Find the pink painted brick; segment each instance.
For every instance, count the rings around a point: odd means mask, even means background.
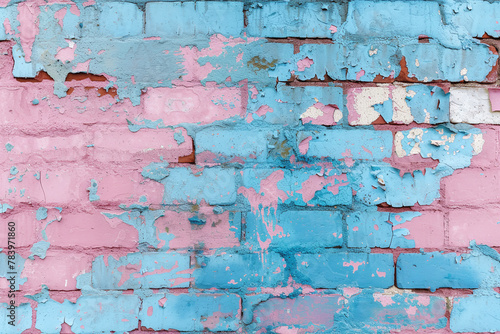
[[[498,146],[500,133],[497,130],[489,128],[481,128],[480,126],[484,142],[481,153],[477,154],[472,157],[470,167],[488,167],[492,166],[497,165],[499,148]]]
[[[0,233],[0,248],[7,248],[8,242],[7,226],[8,222],[15,222],[16,236],[15,243],[16,247],[31,247],[35,243],[40,240],[40,233],[43,227],[41,223],[36,220],[36,210],[24,209],[22,211],[8,216],[5,213],[0,215],[0,227],[5,230]]]
[[[87,130],[89,125],[102,124],[126,124],[126,119],[134,119],[143,113],[143,106],[135,106],[127,99],[119,101],[115,98],[113,93],[107,93],[104,87],[109,83],[105,81],[93,81],[86,79],[81,81],[67,81],[66,85],[70,88],[67,96],[60,98],[53,94],[53,82],[44,81],[34,86],[27,84],[22,85],[23,97],[22,113],[30,118],[11,118],[9,124],[24,128],[29,127],[37,130],[55,128],[59,129],[72,128]],[[33,100],[39,100],[37,105],[32,104]]]
[[[131,131],[126,127],[101,131],[95,132],[94,141],[94,158],[100,161],[112,161],[132,163],[138,161],[144,161],[146,164],[152,161],[160,161],[160,157],[169,162],[178,162],[178,158],[192,154],[192,140],[184,128],[174,129],[143,129],[135,133]],[[174,137],[174,132],[181,133],[184,139],[184,143],[178,144]]]
[[[6,144],[8,143],[14,146],[11,151],[4,155],[10,161],[14,163],[19,162],[27,162],[31,164],[40,162],[67,161],[80,161],[86,157],[88,153],[92,153],[86,146],[92,142],[92,133],[78,133],[73,135],[63,136],[46,136],[42,137],[28,136],[4,136],[0,142],[0,149],[4,149]]]
[[[145,112],[144,118],[153,120],[162,119],[165,125],[176,125],[182,123],[187,123],[208,124],[218,120],[224,120],[236,116],[243,117],[244,111],[242,105],[242,92],[245,87],[241,88],[233,87],[224,88],[196,86],[195,87],[155,88],[151,88],[141,97]]]
[[[474,205],[479,206],[490,203],[497,203],[500,199],[500,192],[497,190],[500,189],[500,170],[492,169],[486,170],[470,168],[456,171],[452,175],[443,179],[442,185],[444,185],[445,191],[445,203],[449,205]]]
[[[88,201],[88,193],[87,189],[90,185],[90,178],[89,173],[84,166],[72,166],[62,167],[58,169],[52,168],[42,165],[31,166],[29,165],[16,165],[19,171],[15,176],[16,178],[9,182],[7,178],[14,177],[7,170],[0,175],[0,182],[1,196],[4,200],[16,203],[36,203],[42,206],[65,206],[71,203],[78,206]],[[39,180],[33,175],[39,174]],[[24,193],[20,190],[24,189]],[[24,175],[21,180],[19,179]]]
[[[415,248],[437,248],[444,247],[445,241],[444,214],[441,212],[430,212],[422,211],[420,216],[414,218],[404,223],[398,225],[394,225],[393,230],[396,235],[398,229],[407,229],[410,233],[404,236],[406,239],[415,241]]]
[[[160,204],[162,201],[164,188],[160,183],[143,178],[139,170],[132,171],[125,169],[120,169],[115,166],[105,166],[101,169],[97,169],[83,166],[68,166],[57,169],[40,165],[36,169],[28,165],[16,165],[19,171],[17,175],[11,175],[8,169],[0,175],[0,199],[14,206],[17,203],[37,204],[41,206],[76,207],[91,206],[88,189],[91,185],[91,179],[96,180],[98,184],[97,193],[100,199],[92,203],[102,205],[137,204],[142,196],[146,196],[147,201],[143,204]],[[40,175],[39,180],[34,176],[40,169],[44,170]],[[15,179],[8,181],[10,177],[15,177]],[[21,175],[25,176],[19,181]]]
[[[111,204],[125,204],[127,205],[139,203],[141,196],[146,196],[146,202],[142,205],[151,204],[162,204],[164,188],[162,184],[152,180],[146,179],[142,176],[140,171],[124,171],[117,170],[105,172],[97,172],[90,177],[98,182],[97,195],[101,198],[93,203],[102,205]],[[90,179],[88,179],[87,187],[90,187]]]
[[[15,124],[28,124],[36,122],[40,118],[41,114],[37,113],[34,109],[29,107],[29,103],[26,96],[25,89],[18,87],[0,87],[0,101],[3,101],[0,105],[0,125],[5,126]]]
[[[86,254],[67,251],[54,251],[49,248],[46,255],[45,259],[41,259],[36,256],[34,260],[26,259],[24,266],[24,270],[22,271],[21,278],[27,277],[27,282],[21,286],[21,291],[36,291],[41,289],[43,284],[47,285],[50,290],[76,290],[76,277],[83,273],[89,273],[91,270],[92,256]]]
[[[469,246],[471,240],[475,240],[477,244],[485,244],[489,246],[500,246],[500,209],[496,208],[489,208],[485,209],[463,209],[450,211],[449,218],[449,242],[451,246],[464,247]]]
[[[63,214],[61,221],[54,221],[46,228],[47,240],[52,246],[67,247],[119,247],[136,248],[138,240],[138,231],[133,227],[124,223],[117,219],[108,219],[101,212],[95,211],[91,213],[75,213]]]
[[[229,212],[225,212],[221,214],[214,214],[211,207],[202,207],[198,213],[166,211],[164,216],[159,218],[155,221],[156,233],[159,240],[158,248],[164,247],[165,242],[161,238],[160,233],[164,233],[168,228],[168,236],[175,236],[168,243],[168,247],[172,249],[185,248],[194,248],[201,245],[205,248],[213,249],[223,247],[232,247],[239,246],[239,237],[240,229],[239,222],[236,223],[237,226],[231,224]],[[207,223],[201,225],[190,224],[189,218],[197,217]]]

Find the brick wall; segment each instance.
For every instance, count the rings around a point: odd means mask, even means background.
[[[231,1],[149,2],[0,0],[0,221],[0,333],[166,333],[189,332],[261,333],[463,333],[500,332],[500,170],[499,155],[500,93],[497,74],[500,2],[456,1],[235,2]],[[15,326],[10,325],[11,301],[16,307]],[[9,222],[15,223],[15,239],[10,238]]]

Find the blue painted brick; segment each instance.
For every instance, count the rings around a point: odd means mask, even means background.
[[[331,38],[334,33],[341,23],[340,9],[338,4],[334,3],[323,3],[319,2],[315,3],[306,2],[299,6],[283,1],[275,1],[256,4],[251,5],[247,13],[247,18],[248,22],[247,29],[249,36],[282,38],[289,37],[303,37]]]
[[[432,124],[445,123],[449,122],[449,105],[450,95],[449,93],[445,93],[443,89],[437,86],[432,86],[420,84],[417,85],[413,85],[406,87],[407,96],[405,99],[407,104],[410,109],[415,122],[418,123],[427,123]]]
[[[349,151],[354,159],[375,160],[380,160],[392,156],[392,146],[393,136],[391,131],[353,130],[345,130],[334,129],[322,131],[302,131],[297,134],[298,145],[306,139],[308,147],[300,151],[307,157],[326,158],[336,160],[344,158],[346,153]]]
[[[321,168],[316,169],[312,168],[305,170],[297,170],[293,171],[278,169],[250,169],[248,168],[243,170],[243,186],[238,189],[238,193],[243,193],[247,199],[251,199],[250,203],[254,210],[259,208],[259,205],[265,206],[273,203],[280,204],[293,204],[299,206],[311,206],[316,205],[321,206],[350,205],[352,202],[352,190],[346,174],[342,174],[335,170],[326,170],[321,173]]]
[[[492,332],[496,332],[500,331],[500,319],[498,315],[500,308],[500,299],[497,293],[492,292],[492,294],[483,296],[477,295],[454,299],[453,308],[451,312],[450,327],[453,332],[474,332],[479,333]]]
[[[11,310],[7,309],[11,305],[7,303],[0,303],[0,318],[2,319],[0,322],[0,332],[6,334],[15,334],[20,333],[32,327],[32,306],[28,303],[23,303],[19,305],[16,305],[15,312],[15,321],[8,317],[11,315]],[[7,292],[10,290],[1,290],[5,297],[7,297]],[[8,323],[13,321],[14,327]],[[21,292],[16,292],[19,294]]]
[[[363,203],[367,205],[376,205],[384,202],[394,207],[411,206],[417,203],[424,205],[430,205],[435,199],[440,197],[439,189],[441,178],[451,174],[453,170],[449,167],[440,168],[434,169],[430,168],[426,168],[424,173],[419,170],[414,171],[413,175],[406,172],[402,177],[398,169],[386,166],[361,166],[364,168],[360,172],[360,180],[361,187],[357,189],[356,198]]]
[[[189,287],[190,274],[185,272],[190,268],[190,259],[189,254],[165,253],[132,253],[117,260],[109,255],[106,263],[102,255],[95,259],[92,266],[92,283],[94,288],[101,289],[115,289],[122,290],[144,288]]]
[[[466,1],[468,2],[454,4],[452,13],[450,10],[451,23],[464,29],[470,34],[475,37],[482,37],[485,33],[492,37],[496,38],[500,37],[500,22],[498,18],[500,15],[500,3],[496,2],[482,1]]]
[[[247,121],[264,121],[267,123],[288,125],[292,126],[302,124],[301,118],[306,118],[313,108],[320,108],[321,105],[326,106],[331,106],[339,110],[341,117],[344,111],[343,104],[343,91],[342,87],[326,87],[310,86],[306,87],[288,86],[281,83],[276,87],[265,87],[261,89],[251,85],[249,87],[249,94],[247,110]],[[310,123],[306,119],[303,123]]]
[[[204,200],[211,205],[218,205],[233,204],[236,199],[236,191],[235,170],[231,168],[205,168],[201,171],[197,172],[186,168],[173,168],[169,169],[170,175],[161,181],[165,188],[163,200],[164,204],[199,203]]]
[[[164,36],[168,37],[185,36],[221,34],[227,37],[232,36],[240,36],[242,32],[244,18],[242,2],[228,1],[199,1],[195,2],[150,2],[146,4],[146,36]]]
[[[286,265],[285,261],[278,253],[254,254],[226,254],[210,256],[201,256],[197,257],[197,263],[202,267],[194,271],[193,276],[195,277],[194,284],[196,288],[222,288],[261,287],[274,287],[283,282],[285,278],[284,272]]]
[[[202,66],[207,65],[214,69],[208,74],[207,78],[202,80],[202,83],[211,82],[226,83],[229,77],[232,82],[239,82],[247,79],[249,84],[257,85],[261,87],[269,86],[276,87],[277,68],[280,66],[288,66],[293,56],[293,45],[288,43],[269,43],[264,39],[250,41],[243,39],[246,43],[229,44],[223,48],[224,51],[220,54],[213,56],[206,56],[198,59],[198,63]],[[290,79],[290,73],[286,72],[279,77],[284,76],[283,82]]]
[[[253,249],[267,248],[280,250],[295,249],[315,250],[326,247],[340,247],[342,244],[342,215],[340,212],[326,211],[287,211],[282,212],[277,215],[271,214],[264,214],[263,218],[260,212],[256,213],[249,212],[246,217],[246,240]]]
[[[494,82],[494,78],[489,79],[487,78],[496,63],[498,56],[491,51],[488,45],[477,43],[472,44],[469,48],[463,49],[452,49],[446,48],[435,42],[429,43],[421,43],[405,45],[400,48],[402,54],[405,58],[408,69],[408,76],[424,82],[435,80],[444,80],[452,82],[468,81],[487,82]]]
[[[369,44],[357,43],[344,45],[339,43],[333,44],[306,44],[301,47],[299,53],[290,58],[289,62],[279,64],[276,69],[270,74],[282,81],[287,81],[292,72],[300,80],[308,80],[316,77],[320,79],[324,78],[326,74],[333,80],[341,80],[372,81],[379,75],[383,77],[397,77],[400,71],[399,60],[395,56],[398,50],[397,46],[386,44],[379,42],[374,42]],[[310,64],[310,67],[299,68],[298,64],[307,59]],[[381,67],[380,64],[387,64]]]
[[[342,36],[353,38],[385,38],[406,40],[411,36],[415,42],[420,35],[425,35],[444,43],[449,46],[461,47],[460,41],[455,31],[448,27],[443,25],[440,10],[439,3],[430,1],[393,1],[389,2],[365,1],[356,1],[348,3],[348,13],[344,24],[339,32]]]
[[[140,298],[135,295],[119,295],[115,296],[105,295],[91,295],[78,298],[75,304],[66,299],[62,304],[51,299],[38,303],[37,309],[36,326],[42,333],[53,334],[60,333],[62,322],[70,323],[72,332],[76,334],[99,333],[103,333],[113,331],[121,332],[136,329],[138,325],[139,308],[141,304]]]
[[[346,219],[348,230],[347,237],[348,235],[348,242],[347,240],[348,247],[370,247],[389,248],[390,246],[393,234],[392,229],[392,224],[389,223],[389,212],[384,212],[372,211],[370,212],[354,212],[347,215]]]
[[[100,5],[99,26],[101,31],[106,35],[118,38],[138,35],[142,33],[143,27],[143,13],[136,4],[124,2],[108,2]]]
[[[454,253],[445,254],[437,252],[417,254],[400,254],[398,258],[396,271],[397,285],[399,288],[410,289],[430,289],[433,291],[438,288],[470,288],[472,289],[489,286],[498,280],[498,273],[500,269],[500,264],[490,257],[464,254],[460,256]]]
[[[387,294],[372,290],[364,290],[361,294],[355,295],[347,300],[345,309],[347,316],[340,316],[335,318],[336,322],[336,329],[338,333],[362,332],[368,328],[375,333],[387,333],[407,329],[412,329],[416,331],[427,329],[427,330],[444,328],[447,324],[446,311],[446,302],[444,298],[440,297],[407,293]]]
[[[373,287],[380,288],[387,288],[393,285],[394,281],[394,263],[392,254],[347,253],[323,253],[321,254],[299,254],[295,255],[295,259],[297,266],[297,271],[295,279],[300,281],[301,283],[310,285],[315,288],[335,288],[343,285],[360,287],[361,288]]]
[[[156,330],[197,331],[203,331],[207,329],[211,331],[234,331],[239,328],[240,312],[240,296],[232,294],[209,294],[191,293],[189,294],[156,294],[144,298],[141,311],[139,315],[142,326]]]
[[[268,139],[272,137],[271,133],[267,131],[247,131],[241,130],[207,129],[196,133],[195,140],[195,145],[196,159],[198,163],[218,163],[235,162],[239,163],[250,162],[264,162],[267,160],[268,146]]]

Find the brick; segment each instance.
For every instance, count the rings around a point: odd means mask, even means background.
[[[404,330],[410,328],[418,332],[426,329],[433,330],[445,328],[447,324],[446,311],[446,302],[445,298],[436,296],[420,294],[406,293],[402,292],[394,294],[388,293],[383,293],[371,290],[365,290],[361,293],[351,297],[345,302],[345,307],[347,316],[335,318],[337,332],[362,331],[368,329],[381,332],[398,331],[405,332]]]
[[[297,273],[300,274],[300,281],[304,284],[310,285],[314,288],[336,288],[342,285],[356,286],[362,288],[373,287],[386,288],[393,285],[394,277],[394,266],[392,254],[347,253],[324,253],[320,254],[299,254],[295,255],[295,260],[297,264]]]
[[[430,205],[436,199],[440,197],[440,183],[442,171],[427,167],[424,171],[418,170],[413,171],[413,175],[410,173],[405,173],[401,176],[399,170],[388,166],[370,166],[361,170],[360,181],[360,187],[356,192],[356,199],[366,205],[376,205],[382,203],[386,203],[393,207],[412,206],[417,203],[421,205]],[[444,167],[445,173],[448,169]]]
[[[409,212],[391,213],[390,217],[390,221],[393,225],[393,236],[391,242],[391,248],[443,248],[445,245],[445,225],[443,212],[434,212],[424,211],[420,212],[408,211]]]
[[[300,80],[308,80],[314,78],[323,79],[325,75],[334,80],[351,80],[367,82],[371,82],[378,76],[394,78],[399,74],[400,70],[399,60],[395,57],[397,50],[395,45],[382,44],[377,42],[368,44],[358,43],[344,46],[343,44],[305,44],[300,47],[300,52],[292,57],[288,63],[280,65],[272,72],[282,81],[287,80],[292,72]],[[307,67],[301,66],[307,57],[310,66]],[[378,64],[389,64],[386,66],[378,66]]]
[[[185,212],[165,211],[164,215],[158,218],[154,223],[155,234],[158,241],[157,248],[174,249],[196,249],[202,247],[205,249],[215,249],[223,247],[232,247],[239,246],[240,242],[241,228],[241,213],[226,211],[220,214],[213,213],[213,207],[200,207],[199,212]]]
[[[6,308],[10,305],[7,303],[0,303],[0,316],[3,320],[0,324],[0,332],[7,334],[11,334],[20,333],[32,327],[32,306],[28,303],[24,303],[16,305],[14,326],[10,325],[11,318],[9,318],[10,312],[11,311]]]
[[[43,260],[36,256],[34,260],[28,259],[25,261],[21,276],[28,279],[21,287],[22,290],[28,292],[40,291],[45,284],[49,289],[69,291],[76,289],[76,279],[78,275],[90,272],[92,257],[86,254],[73,251],[56,251],[49,248],[47,251],[46,256]]]
[[[287,86],[281,83],[276,88],[272,87],[265,87],[261,88],[253,85],[249,85],[249,92],[246,121],[250,123],[253,121],[262,121],[273,124],[292,125],[306,124],[329,125],[335,125],[341,122],[343,115],[343,89],[340,87],[331,87],[309,86],[304,87],[296,86]]]
[[[0,145],[4,147],[8,143],[14,146],[11,151],[7,154],[8,159],[14,163],[25,162],[33,163],[40,162],[45,162],[60,161],[64,162],[84,160],[91,152],[87,146],[92,142],[92,133],[80,133],[76,135],[48,137],[50,136],[37,137],[31,136],[27,137],[23,136],[6,136],[1,140]]]
[[[477,244],[485,244],[491,246],[500,246],[500,211],[495,208],[485,208],[483,209],[461,209],[451,210],[449,214],[449,243],[451,246],[462,247],[468,247],[473,239]]]
[[[143,29],[143,13],[136,4],[123,2],[108,2],[100,5],[99,21],[99,27],[101,32],[107,35],[115,38],[130,37],[140,35]]]
[[[231,168],[205,168],[201,171],[192,171],[187,168],[181,168],[169,169],[170,175],[161,181],[164,186],[164,204],[193,203],[199,203],[204,200],[211,205],[218,205],[233,204],[236,199],[236,190],[235,171]]]
[[[5,102],[0,105],[0,125],[20,124],[24,124],[24,125],[36,122],[40,117],[40,116],[35,109],[29,107],[27,102],[25,89],[18,87],[0,87],[0,99]]]
[[[225,36],[239,36],[243,29],[243,3],[230,1],[218,2],[204,1],[196,3],[188,2],[184,3],[176,2],[152,2],[146,4],[146,36],[164,36],[169,37],[206,35],[221,34]]]
[[[274,216],[273,214],[261,216],[261,214],[247,213],[246,218],[246,239],[253,249],[276,249],[280,250],[297,249],[311,250],[320,248],[331,247],[341,247],[343,242],[342,235],[342,216],[340,212],[324,211],[287,211]]]
[[[443,39],[443,32],[444,28],[441,18],[439,4],[432,2],[410,1],[396,1],[388,3],[383,3],[371,1],[363,1],[357,2],[349,3],[347,17],[342,29],[345,34],[350,35],[374,38],[393,38],[412,37],[416,38],[420,35],[426,35],[432,38]]]
[[[308,38],[331,38],[341,24],[340,8],[338,4],[334,3],[305,3],[300,6],[292,5],[287,2],[274,1],[250,6],[247,15],[247,31],[250,36],[280,38],[293,37]]]
[[[8,179],[14,176],[9,173],[4,173],[0,181],[4,190],[3,196],[5,200],[15,203],[19,202],[24,203],[36,203],[42,206],[64,206],[71,202],[77,202],[81,204],[88,199],[88,193],[86,189],[90,184],[90,182],[83,182],[88,172],[83,166],[71,168],[66,167],[54,168],[48,168],[42,173],[37,167],[17,165],[18,173],[10,182]]]
[[[416,79],[423,82],[429,82],[435,80],[444,80],[452,82],[470,81],[483,82],[495,82],[495,78],[488,75],[494,70],[498,56],[492,52],[489,46],[485,44],[472,44],[468,49],[453,49],[447,48],[436,42],[406,45],[400,48],[402,56],[405,57],[408,70],[408,77]]]
[[[132,253],[117,260],[110,256],[106,258],[102,256],[97,257],[92,264],[92,284],[95,289],[111,289],[122,290],[143,288],[145,289],[158,288],[189,287],[190,275],[189,271],[190,265],[190,259],[188,254],[166,253]]]
[[[239,323],[240,317],[240,296],[233,294],[213,294],[195,293],[168,294],[156,294],[144,298],[141,311],[139,314],[142,326],[156,330],[197,331],[202,331],[207,330],[220,332],[235,331],[240,327]]]
[[[338,295],[307,295],[305,296],[299,296],[295,298],[271,298],[258,304],[255,308],[253,314],[253,321],[257,329],[263,329],[279,331],[282,327],[292,330],[303,328],[305,324],[309,324],[308,331],[324,331],[333,330],[337,317],[336,315],[343,309],[344,305],[343,298]]]
[[[216,88],[199,86],[189,87],[190,88],[182,87],[168,88],[164,87],[158,88],[149,88],[146,93],[141,96],[141,102],[144,106],[144,117],[155,120],[161,118],[164,125],[175,125],[183,123],[192,123],[204,125],[212,123],[219,120],[223,120],[239,116],[243,113],[241,97],[241,89],[233,87],[220,87]]]
[[[490,124],[500,124],[500,114],[492,111],[488,89],[480,88],[472,88],[454,87],[450,89],[450,118],[452,123],[462,123],[477,124],[481,123]]]
[[[71,247],[75,246],[92,248],[101,247],[118,247],[135,248],[138,244],[138,231],[133,227],[125,224],[121,224],[109,219],[99,212],[93,212],[91,213],[73,213],[63,214],[61,221],[55,221],[49,224],[46,229],[47,240],[52,246],[67,247]]]
[[[42,223],[36,220],[36,210],[30,210],[24,209],[23,211],[7,216],[4,214],[0,215],[0,226],[6,230],[9,222],[15,222],[16,236],[15,243],[16,247],[30,247],[39,240],[40,233],[42,229]],[[2,233],[0,236],[0,248],[8,248],[8,237],[7,233]]]
[[[268,151],[268,141],[273,135],[266,131],[242,131],[214,129],[216,130],[207,129],[196,133],[195,142],[196,159],[197,163],[228,163],[263,162],[267,161]]]
[[[139,297],[135,295],[94,295],[82,296],[77,299],[75,304],[66,299],[61,303],[50,299],[44,302],[38,303],[37,310],[36,325],[35,327],[44,333],[59,333],[61,330],[61,324],[65,322],[65,319],[72,319],[71,331],[76,334],[93,333],[113,331],[127,331],[132,330],[138,327],[138,318],[141,301]]]
[[[397,287],[405,289],[429,289],[434,292],[437,288],[459,288],[463,289],[467,288],[474,289],[481,287],[487,287],[498,278],[499,263],[489,257],[481,255],[467,255],[469,254],[458,255],[454,253],[443,254],[438,252],[430,252],[432,253],[412,254],[400,254],[397,261],[396,271]]]
[[[463,170],[456,171],[454,174],[443,179],[443,183],[445,191],[446,204],[456,206],[465,205],[481,206],[490,203],[497,203],[500,199],[500,194],[498,194],[498,188],[500,185],[500,170],[492,169],[486,169],[488,170],[468,168]]]
[[[349,125],[370,125],[376,121],[381,117],[387,122],[410,124],[411,122],[433,124],[449,122],[449,93],[445,93],[440,87],[435,86],[420,85],[398,86],[359,87],[349,88],[347,92],[347,108],[349,112]]]
[[[259,210],[263,207],[273,207],[278,204],[293,204],[299,206],[311,206],[316,205],[321,206],[350,205],[352,200],[352,190],[348,181],[347,174],[340,174],[335,170],[326,170],[322,172],[320,168],[308,170],[298,170],[294,171],[278,169],[265,169],[259,170],[247,168],[243,172],[243,186],[238,189],[238,193],[242,194],[247,199],[253,210]]]
[[[337,130],[313,131],[307,131],[299,132],[297,144],[299,147],[300,153],[310,158],[317,157],[315,158],[343,159],[345,154],[349,151],[354,159],[373,160],[380,160],[391,156],[392,152],[392,132],[388,131],[352,130]]]
[[[192,139],[187,134],[186,130],[182,129],[171,130],[169,129],[143,129],[134,133],[125,128],[119,129],[110,129],[105,132],[96,132],[94,136],[94,158],[100,161],[114,161],[118,162],[131,161],[160,161],[160,157],[169,162],[178,162],[179,157],[191,155],[192,150]],[[177,136],[183,137],[183,141],[180,143],[176,140]]]
[[[114,172],[109,169],[103,172],[99,172],[89,173],[89,180],[83,181],[86,187],[90,187],[91,183],[90,180],[93,179],[97,182],[97,194],[100,198],[93,203],[98,205],[123,204],[128,205],[140,202],[144,204],[162,204],[164,187],[157,182],[145,178],[137,171],[121,171],[115,168]]]
[[[485,1],[468,1],[467,3],[457,4],[454,8],[451,17],[451,22],[461,28],[466,30],[472,36],[481,38],[485,34],[486,34],[494,38],[500,37],[500,33],[498,21],[498,17],[500,13],[500,7],[498,3]]]
[[[255,84],[261,87],[272,86],[276,86],[276,77],[281,81],[286,81],[290,80],[291,76],[288,66],[293,56],[293,45],[288,43],[269,43],[262,39],[257,40],[249,39],[243,39],[236,45],[231,47],[227,51],[224,47],[222,53],[212,56],[206,56],[197,58],[197,62],[202,66],[208,66],[211,70],[201,82],[203,84],[214,81],[218,84],[224,83],[229,79],[233,82],[239,82],[247,79],[249,84]],[[284,72],[279,68],[284,67]]]
[[[390,248],[392,237],[393,237],[392,226],[389,222],[389,212],[376,212],[353,212],[347,215],[346,220],[348,229],[347,238],[348,236],[347,243],[348,247],[369,247]]]
[[[227,289],[245,287],[274,287],[281,283],[285,280],[285,272],[286,264],[284,259],[278,253],[254,254],[235,254],[223,253],[223,254],[204,257],[197,256],[196,261],[200,268],[195,270],[193,274],[195,287],[203,289],[216,288]]]
[[[454,299],[453,306],[451,313],[450,323],[450,327],[453,332],[472,332],[476,333],[485,332],[495,332],[500,331],[500,321],[497,310],[500,308],[500,299],[495,295],[489,295],[479,296],[470,296]]]
[[[471,163],[471,167],[479,167],[483,168],[487,167],[491,167],[497,164],[498,158],[497,158],[499,150],[498,147],[498,141],[499,135],[497,131],[493,129],[481,127],[482,139],[484,140],[481,151],[476,153],[472,158]]]
[[[405,131],[398,131],[395,136],[394,144],[396,153],[398,157],[402,157],[419,153],[422,158],[431,158],[440,162],[442,169],[448,166],[454,169],[468,167],[471,162],[472,156],[481,152],[484,140],[480,129],[474,128],[469,129],[444,125],[439,125],[432,128],[415,128]]]

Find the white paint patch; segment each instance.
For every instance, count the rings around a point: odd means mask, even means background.
[[[482,134],[473,134],[473,141],[471,145],[472,145],[473,151],[473,155],[476,155],[482,152],[483,146],[485,142],[485,141]]]
[[[311,118],[316,119],[319,117],[323,116],[323,111],[320,109],[313,106],[310,106],[302,115],[301,113],[300,119],[305,118]]]

